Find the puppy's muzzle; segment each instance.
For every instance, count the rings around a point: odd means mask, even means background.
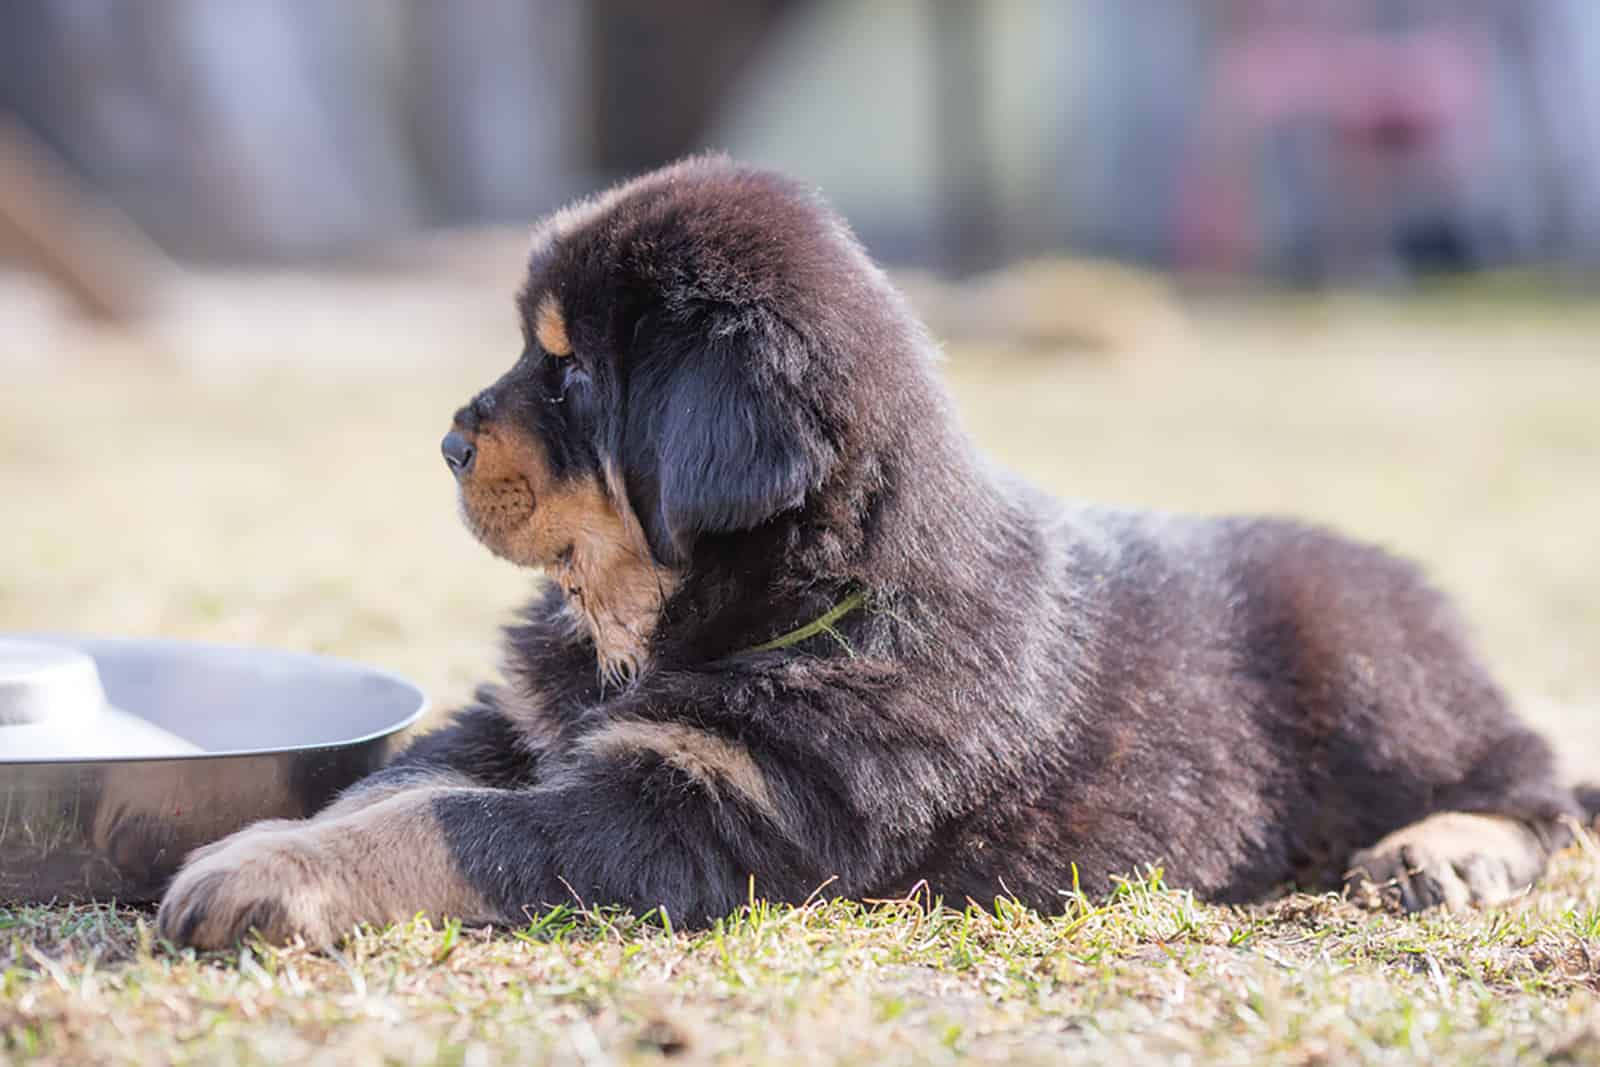
[[[441,443],[441,452],[446,463],[455,477],[459,479],[470,473],[474,465],[477,453],[475,447],[464,434],[456,430],[451,430],[444,437]]]

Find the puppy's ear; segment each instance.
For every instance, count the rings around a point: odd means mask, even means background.
[[[808,491],[820,486],[834,459],[834,451],[816,425],[816,420],[777,371],[781,363],[803,364],[771,348],[782,341],[750,331],[730,331],[655,350],[648,360],[636,362],[630,383],[622,450],[628,494],[656,556],[667,564],[684,562],[697,536],[750,529],[803,502]]]

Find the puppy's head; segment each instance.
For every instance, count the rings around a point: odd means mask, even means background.
[[[556,214],[537,228],[527,278],[517,302],[526,346],[512,369],[458,412],[442,449],[456,477],[468,526],[492,551],[519,564],[550,567],[586,560],[589,571],[625,564],[671,575],[687,566],[700,540],[756,528],[780,515],[798,513],[825,482],[840,456],[850,403],[845,385],[859,345],[851,309],[880,279],[842,223],[812,196],[780,178],[715,159],[695,159],[651,174]]]

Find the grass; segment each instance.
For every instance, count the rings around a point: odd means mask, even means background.
[[[710,931],[687,935],[646,917],[557,911],[507,934],[427,926],[424,922],[360,934],[333,957],[252,944],[228,955],[174,954],[152,941],[148,915],[106,907],[24,909],[0,915],[11,958],[0,980],[0,1056],[68,1062],[651,1062],[668,1055],[685,1062],[848,1063],[1195,1061],[1227,1063],[1412,1062],[1441,1058],[1485,1062],[1600,1056],[1600,912],[1592,861],[1570,853],[1538,895],[1495,913],[1404,920],[1367,913],[1332,896],[1295,896],[1246,910],[1207,907],[1152,875],[1124,883],[1106,901],[1071,899],[1062,917],[1045,918],[1019,907],[954,909],[916,900],[860,905],[827,901],[796,909],[753,904]]]
[[[0,905],[0,1063],[647,1063],[1152,1062],[1259,1063],[1600,1062],[1600,859],[1575,847],[1534,893],[1496,912],[1414,918],[1369,914],[1333,897],[1295,895],[1243,909],[1207,906],[1147,870],[1104,900],[1069,899],[1062,917],[905,901],[776,908],[757,902],[708,933],[686,934],[655,918],[559,910],[504,934],[420,924],[361,933],[334,957],[260,946],[200,957],[159,945],[143,909]],[[1333,523],[1417,557],[1460,599],[1509,686],[1578,772],[1600,777],[1600,359],[1594,355],[1599,319],[1575,305],[1502,300],[1486,308],[1454,292],[1406,306],[1347,300],[1197,310],[1162,350],[1124,359],[1061,356],[972,338],[950,353],[948,369],[970,429],[999,457],[1057,492],[1174,510],[1292,512]],[[0,627],[183,635],[331,651],[372,661],[417,678],[448,708],[495,668],[494,631],[533,580],[486,555],[460,528],[436,442],[450,410],[499,369],[496,354],[478,346],[433,366],[301,354],[287,365],[182,374],[103,359],[35,369],[0,393]]]

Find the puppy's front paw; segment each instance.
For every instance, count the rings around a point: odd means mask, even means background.
[[[1346,880],[1356,900],[1372,906],[1397,905],[1410,913],[1440,906],[1454,913],[1472,905],[1500,904],[1530,886],[1542,872],[1547,858],[1543,843],[1530,828],[1511,818],[1453,812],[1439,813],[1391,833],[1373,846],[1354,854]]]
[[[175,943],[211,949],[231,945],[253,929],[266,940],[280,944],[297,936],[317,947],[333,946],[360,922],[379,924],[403,921],[419,914],[488,922],[504,917],[463,877],[433,809],[436,797],[458,790],[436,787],[405,790],[363,807],[308,821],[263,822],[192,853],[165,896],[157,919],[162,935]]]
[[[298,936],[316,947],[332,946],[358,922],[335,854],[323,845],[320,829],[309,822],[279,822],[260,824],[192,854],[166,893],[157,916],[160,935],[174,943],[205,949],[229,947],[253,930],[270,943],[284,943]]]

